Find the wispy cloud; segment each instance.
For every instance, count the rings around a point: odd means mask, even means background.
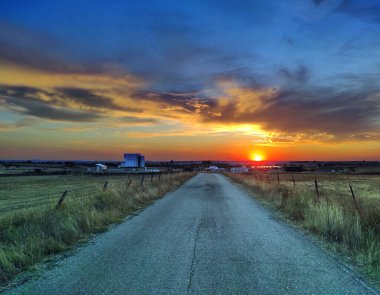
[[[364,1],[342,0],[338,7],[337,7],[336,11],[342,13],[358,18],[374,22],[380,22],[380,5],[373,1],[368,3]]]

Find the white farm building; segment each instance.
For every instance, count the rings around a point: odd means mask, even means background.
[[[106,165],[99,163],[94,166],[96,166],[96,170],[97,172],[106,171],[108,170],[108,167]]]

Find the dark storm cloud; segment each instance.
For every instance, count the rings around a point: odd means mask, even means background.
[[[359,2],[361,1],[346,0],[342,0],[340,4],[337,8],[336,11],[338,12],[347,14],[353,17],[359,18],[367,20],[374,22],[380,22],[380,5],[378,4],[371,4],[364,2],[366,1]]]

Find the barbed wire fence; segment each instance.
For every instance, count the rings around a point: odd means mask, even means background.
[[[351,198],[353,206],[359,214],[363,214],[358,200],[358,196],[352,182],[351,175],[347,173],[339,173],[329,174],[327,179],[326,175],[315,173],[302,173],[280,172],[273,173],[255,172],[249,171],[251,172],[231,173],[247,177],[255,181],[256,185],[263,186],[267,186],[284,185],[295,190],[300,189],[301,187],[315,191],[314,200],[316,203],[320,203],[323,196],[325,198],[327,205],[329,201],[328,198],[329,194],[328,193],[331,188],[328,187],[333,183],[340,188],[342,194],[345,194]]]
[[[179,171],[173,172],[155,172],[145,173],[127,174],[120,177],[120,175],[109,175],[100,177],[99,182],[95,184],[84,185],[83,176],[80,181],[72,182],[64,180],[65,184],[58,190],[50,191],[44,194],[33,194],[12,198],[11,195],[0,196],[0,200],[6,201],[6,204],[2,204],[0,207],[0,220],[6,217],[6,213],[16,213],[21,210],[27,210],[39,207],[49,207],[59,209],[68,197],[71,200],[79,200],[97,196],[102,193],[114,188],[135,191],[139,189],[143,191],[147,189],[149,186],[158,185],[165,181],[172,182],[172,174],[180,173]],[[28,188],[34,189],[39,185],[28,185]]]

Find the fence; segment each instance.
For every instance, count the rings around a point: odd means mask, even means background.
[[[31,183],[16,182],[7,184],[0,195],[0,220],[9,213],[14,213],[20,210],[32,209],[37,207],[48,206],[58,209],[62,206],[66,199],[75,200],[79,200],[95,196],[114,187],[122,187],[126,189],[130,189],[137,186],[143,189],[147,186],[154,185],[160,185],[161,181],[173,179],[171,175],[179,172],[156,172],[150,173],[127,174],[122,176],[105,175],[101,177],[88,176],[84,182],[83,175],[64,177],[59,175],[58,180],[65,183],[57,185],[55,190],[51,190],[55,186],[44,187],[45,183],[41,184]],[[31,190],[50,191],[46,193],[27,194],[26,192]],[[37,180],[43,179],[44,182],[50,178],[46,176],[40,176]]]
[[[270,186],[272,185],[279,184],[284,185],[296,190],[301,189],[306,189],[310,192],[314,191],[314,193],[310,196],[313,197],[315,202],[319,202],[324,198],[328,203],[328,197],[332,196],[336,197],[341,196],[350,197],[352,203],[359,213],[361,209],[358,200],[358,193],[359,193],[361,201],[371,199],[372,202],[375,202],[375,206],[379,206],[380,196],[380,176],[370,175],[359,175],[340,173],[274,173],[252,172],[238,174],[245,178],[254,180],[257,184]]]

